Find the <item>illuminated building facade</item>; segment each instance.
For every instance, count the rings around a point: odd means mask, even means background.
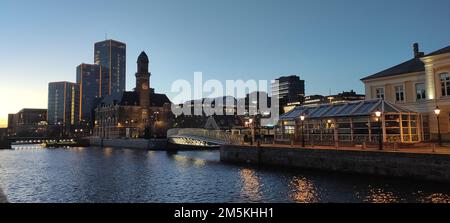
[[[37,137],[46,135],[47,125],[47,109],[36,109],[24,108],[17,113],[9,115],[8,118],[11,118],[11,120],[8,120],[8,131],[10,136],[29,137]]]
[[[77,67],[76,72],[76,81],[79,86],[79,94],[78,98],[79,103],[78,112],[78,121],[81,123],[92,123],[93,118],[94,114],[93,114],[96,103],[102,96],[103,92],[102,87],[101,66],[94,64],[82,64]]]
[[[126,44],[118,41],[112,40],[107,40],[95,43],[94,48],[94,53],[95,63],[101,67],[101,96],[116,95],[121,93],[125,91],[126,85]]]
[[[403,106],[411,110],[418,112],[423,116],[422,123],[424,130],[424,140],[436,140],[438,137],[438,125],[442,136],[443,141],[450,141],[450,46],[441,49],[427,55],[419,51],[419,44],[414,44],[413,58],[405,62],[372,75],[363,78],[362,81],[365,85],[366,97],[369,99],[383,99],[392,103]],[[437,106],[441,111],[438,117],[434,112]]]
[[[51,82],[48,86],[48,112],[47,116],[48,124],[52,125],[73,126],[78,124],[79,118],[79,100],[78,100],[80,96],[79,91],[79,85],[75,83],[67,82]]]
[[[156,94],[150,85],[149,58],[143,51],[137,61],[138,67],[136,75],[136,86],[134,91],[125,91],[119,94],[115,94],[105,97],[95,111],[95,122],[94,135],[101,138],[114,138],[165,137],[168,129],[171,125],[170,121],[172,116],[171,107],[171,102],[165,94]]]

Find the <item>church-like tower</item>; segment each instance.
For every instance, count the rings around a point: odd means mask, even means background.
[[[141,107],[149,108],[150,104],[150,75],[151,75],[149,71],[149,60],[147,54],[143,51],[138,58],[137,63],[136,83],[136,90],[139,96],[139,103]]]

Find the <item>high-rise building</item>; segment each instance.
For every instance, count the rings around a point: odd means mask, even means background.
[[[50,125],[56,125],[73,126],[77,124],[79,120],[79,85],[75,83],[67,82],[53,82],[49,83],[48,88],[48,109],[47,120]]]
[[[124,92],[126,87],[126,44],[113,40],[107,40],[95,43],[94,50],[95,60],[95,64],[100,65],[102,74],[101,81],[102,81],[101,88],[101,94],[103,97],[108,95],[112,95]]]
[[[34,137],[43,136],[46,134],[47,120],[47,109],[36,109],[24,108],[15,114],[11,114],[7,117],[9,118],[8,123],[8,133],[10,136],[29,137]]]
[[[300,79],[297,75],[290,76],[284,76],[277,79],[275,83],[272,84],[272,97],[278,98],[280,108],[280,112],[283,112],[282,108],[287,105],[293,103],[301,103],[305,94],[305,81]]]
[[[77,67],[76,76],[76,80],[79,87],[79,121],[82,122],[88,123],[92,122],[93,112],[96,106],[96,102],[104,95],[103,92],[101,69],[100,65],[92,64],[85,64],[83,63]]]

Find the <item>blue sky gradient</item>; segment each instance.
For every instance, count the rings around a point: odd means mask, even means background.
[[[87,0],[69,1],[47,0],[0,0],[0,75],[1,79],[0,94],[0,126],[7,113],[15,112],[24,107],[47,107],[47,82],[64,80],[75,81],[75,68],[79,63],[93,63],[93,43],[104,39],[107,32],[108,37],[127,43],[127,89],[131,90],[135,82],[136,60],[141,50],[145,50],[150,56],[151,84],[158,92],[166,92],[173,97],[169,91],[172,82],[178,79],[192,80],[194,71],[202,71],[205,79],[217,79],[223,81],[230,79],[273,79],[281,75],[297,74],[306,80],[306,94],[319,94],[337,93],[352,89],[363,94],[364,88],[359,79],[411,58],[413,42],[420,42],[422,51],[429,52],[450,45],[450,1],[446,0],[374,0],[370,1],[344,0],[303,0],[289,1],[255,0],[157,0]]]

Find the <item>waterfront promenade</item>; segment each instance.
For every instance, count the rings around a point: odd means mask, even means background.
[[[280,166],[298,168],[323,170],[328,171],[375,175],[406,178],[435,181],[450,183],[450,149],[443,147],[439,147],[435,148],[426,146],[414,148],[401,148],[385,147],[383,151],[372,147],[367,148],[347,147],[317,146],[313,148],[303,148],[298,145],[292,145],[264,144],[258,147],[257,146],[239,145],[227,145],[221,147],[220,156],[221,161],[228,162]]]
[[[379,150],[378,146],[369,146],[365,148],[361,146],[341,146],[337,147],[333,146],[314,146],[306,145],[304,148],[300,145],[294,144],[296,145],[276,144],[262,144],[259,146],[266,148],[271,148],[275,147],[280,148],[292,148],[312,150],[329,150],[356,151],[379,152],[386,152],[390,153],[394,152],[401,153],[407,153],[430,154],[445,154],[450,155],[450,147],[444,146],[440,146],[436,145],[434,146],[431,144],[424,145],[412,147],[396,147],[395,149],[393,145],[385,146],[384,145],[383,150]],[[250,144],[246,143],[245,146],[250,146]],[[252,147],[256,147],[255,145]]]

